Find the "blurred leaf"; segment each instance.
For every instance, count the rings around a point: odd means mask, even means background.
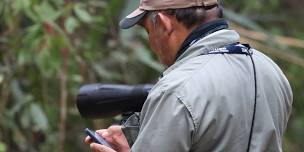
[[[61,0],[52,0],[52,2],[56,4],[58,6],[63,6],[66,2],[67,1]]]
[[[75,82],[79,83],[83,82],[83,77],[82,77],[79,75],[75,75],[77,74],[73,75],[70,75],[70,80],[74,81]]]
[[[272,7],[278,7],[279,5],[279,0],[270,0],[270,3]]]
[[[6,150],[6,144],[0,141],[0,152],[6,152],[7,148]]]
[[[57,66],[50,66],[50,62],[48,62],[48,59],[51,59],[51,55],[49,50],[45,49],[44,49],[40,51],[37,55],[35,59],[36,63],[44,76],[47,77],[49,77],[53,75],[54,71],[54,69],[58,69],[56,68],[60,66],[59,65]],[[52,61],[53,63],[52,64],[55,62],[53,61]]]
[[[36,5],[35,4],[34,9],[38,15],[41,21],[48,22],[56,20],[60,15],[61,13],[61,11],[56,11],[47,1],[43,1],[41,5]]]
[[[21,127],[25,129],[29,128],[30,126],[31,128],[31,122],[29,110],[27,105],[27,108],[23,110],[22,114],[20,118]]]
[[[163,69],[162,65],[158,63],[158,62],[154,60],[148,50],[147,50],[142,47],[140,48],[138,48],[134,49],[136,55],[138,60],[142,62],[144,64],[152,68],[157,71],[159,71],[159,72],[163,70]]]
[[[34,21],[38,21],[39,19],[39,18],[32,9],[25,9],[24,11],[25,15]]]
[[[79,27],[80,24],[79,23],[74,17],[68,17],[65,23],[65,27],[68,33],[71,33],[69,34],[73,33],[76,28]]]
[[[28,52],[24,50],[20,50],[22,51],[18,51],[20,52],[17,57],[17,60],[18,64],[23,65],[29,62],[30,60],[31,62],[31,57],[32,57],[29,52]]]
[[[46,116],[42,109],[38,104],[32,103],[30,107],[31,116],[33,120],[34,124],[37,128],[33,128],[35,129],[46,131],[48,128],[48,121]]]
[[[113,72],[115,71],[111,71],[106,69],[101,65],[97,63],[92,63],[93,68],[101,78],[108,80],[117,80],[121,79],[121,75],[120,75],[116,73]]]
[[[41,39],[42,33],[43,35],[42,29],[42,25],[39,23],[35,23],[37,24],[34,24],[26,28],[25,31],[26,31],[23,41],[27,44],[29,43],[31,44],[30,46],[33,47],[33,46],[32,44],[34,44],[35,44],[36,43],[31,43],[29,42],[35,41],[37,39]],[[34,46],[34,47],[36,46],[34,45]]]
[[[15,5],[13,5],[15,9],[14,8],[15,12],[16,13],[17,13],[21,10],[23,9],[27,9],[31,4],[31,1],[29,0],[15,0],[15,3],[12,3]],[[6,0],[2,0],[4,1]]]
[[[2,83],[4,79],[4,75],[0,73],[0,85]]]
[[[17,80],[13,80],[11,83],[11,88],[15,103],[14,105],[9,112],[10,117],[11,116],[14,116],[16,112],[20,111],[23,106],[26,105],[26,104],[30,98],[29,96],[25,96],[23,92],[20,87],[19,82]]]
[[[127,63],[129,59],[128,60],[128,55],[125,54],[120,51],[115,51],[111,53],[111,57],[114,59],[123,63]]]
[[[60,53],[61,49],[65,47],[65,43],[63,38],[60,36],[56,37],[50,36],[45,36],[45,47],[40,50],[39,51],[34,59],[39,69],[46,78],[53,77],[60,68],[60,67],[62,63],[62,57]]]
[[[224,9],[224,15],[230,20],[234,21],[239,24],[248,28],[253,29],[259,31],[264,31],[263,28],[256,23],[251,20],[248,17],[244,16],[243,16],[232,11],[228,9]]]
[[[90,14],[86,11],[82,5],[76,5],[74,8],[75,13],[80,20],[84,22],[88,23],[92,22],[92,18]]]

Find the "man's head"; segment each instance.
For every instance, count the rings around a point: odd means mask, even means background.
[[[137,24],[145,28],[148,33],[150,45],[153,51],[154,51],[163,65],[169,66],[173,64],[175,60],[176,55],[183,42],[192,30],[199,25],[221,17],[222,13],[217,0],[151,0],[141,0],[139,8],[134,11],[120,22],[120,27],[124,29],[129,28]]]

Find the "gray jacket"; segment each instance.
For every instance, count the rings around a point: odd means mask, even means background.
[[[168,68],[151,91],[143,107],[140,117],[140,128],[138,136],[132,147],[133,152],[203,152],[207,151],[242,152],[246,151],[252,121],[254,100],[254,76],[252,63],[249,56],[237,54],[224,54],[202,55],[213,49],[222,47],[228,44],[239,42],[239,36],[234,30],[220,30],[205,37],[195,43],[183,54],[179,57],[175,64]],[[251,152],[274,151],[282,151],[282,138],[291,112],[292,104],[292,92],[288,81],[278,66],[269,58],[260,52],[252,49],[257,72],[257,102],[255,124],[253,128],[253,134],[250,149]]]

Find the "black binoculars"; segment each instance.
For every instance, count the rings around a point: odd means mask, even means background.
[[[101,118],[112,117],[116,115],[131,112],[140,112],[145,101],[148,95],[150,90],[152,89],[153,85],[149,84],[139,85],[126,85],[104,84],[88,84],[90,85],[85,85],[81,87],[78,93],[76,101],[78,109],[82,117],[89,118]]]

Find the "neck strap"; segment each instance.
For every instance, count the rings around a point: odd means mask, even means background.
[[[251,60],[253,68],[254,80],[254,86],[255,90],[254,97],[253,112],[252,117],[250,130],[249,135],[249,140],[248,140],[246,152],[249,152],[252,140],[254,126],[256,114],[257,100],[257,79],[256,68],[254,60],[252,56],[253,52],[248,44],[243,44],[235,43],[226,46],[222,48],[218,48],[213,50],[211,50],[206,54],[202,54],[200,55],[218,54],[243,54],[249,56]]]

